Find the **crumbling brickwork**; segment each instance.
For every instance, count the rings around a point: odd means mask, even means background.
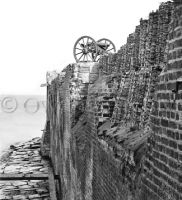
[[[181,106],[182,98],[181,94],[182,78],[182,50],[181,52],[182,45],[182,4],[178,1],[179,5],[176,4],[173,17],[170,26],[169,31],[168,44],[168,58],[167,63],[159,77],[159,82],[155,93],[155,97],[153,106],[150,118],[151,120],[150,122],[152,130],[152,134],[149,140],[148,144],[149,146],[145,162],[145,171],[143,179],[144,194],[148,196],[147,199],[182,199],[181,174],[182,165],[181,160],[181,149]]]
[[[59,192],[59,197],[66,200],[71,199],[79,199],[78,196],[82,195],[81,190],[82,182],[76,179],[80,175],[76,170],[76,165],[79,172],[78,165],[75,164],[79,162],[79,159],[75,161],[76,157],[76,148],[77,147],[73,148],[76,143],[79,151],[81,148],[80,141],[84,141],[85,135],[81,134],[80,130],[79,135],[80,137],[76,140],[76,132],[78,124],[79,119],[84,113],[86,105],[86,101],[88,93],[88,83],[92,84],[99,74],[97,69],[99,65],[98,63],[93,64],[91,63],[85,64],[79,63],[81,64],[72,64],[67,66],[61,73],[53,72],[47,74],[47,118],[46,128],[43,139],[42,149],[47,144],[47,140],[44,138],[50,138],[50,154],[51,161],[54,169],[54,173],[60,176],[60,184],[61,185],[57,184],[57,189]],[[72,128],[73,133],[71,135],[71,128]],[[46,134],[49,135],[50,133],[50,137],[46,136]],[[84,153],[79,158],[83,157]],[[82,166],[84,166],[84,162]],[[82,172],[83,175],[83,169]]]
[[[56,174],[60,175],[61,185],[58,189],[61,199],[69,200],[98,200],[102,199],[115,200],[149,200],[168,199],[175,200],[182,199],[181,176],[181,133],[182,128],[181,119],[182,105],[181,101],[182,79],[181,61],[182,57],[182,11],[182,0],[162,3],[157,11],[150,13],[148,20],[141,19],[134,32],[128,36],[126,44],[122,46],[117,53],[102,56],[99,63],[80,63],[69,65],[60,73],[48,74],[47,79],[48,86],[47,105],[47,120],[50,136],[50,156]]]

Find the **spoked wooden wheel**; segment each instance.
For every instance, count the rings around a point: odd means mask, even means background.
[[[111,40],[104,38],[103,38],[99,40],[98,39],[97,43],[100,48],[98,48],[98,54],[95,60],[96,60],[97,63],[100,59],[100,56],[106,54],[106,55],[110,53],[115,53],[116,51],[115,45],[114,44]]]
[[[114,44],[111,40],[104,38],[103,38],[99,40],[98,39],[97,43],[105,45],[104,44],[106,45],[106,49],[104,49],[106,53],[115,53],[116,52],[116,48]]]
[[[94,39],[88,36],[83,36],[79,38],[76,42],[74,46],[73,52],[76,62],[94,62],[97,55],[97,47],[96,43]]]

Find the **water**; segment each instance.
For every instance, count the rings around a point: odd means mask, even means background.
[[[14,96],[6,95],[7,96],[0,95],[0,152],[4,149],[8,147],[10,145],[18,142],[22,142],[30,139],[34,137],[39,137],[42,135],[42,131],[40,131],[44,128],[46,115],[45,114],[45,96],[31,95],[12,95]]]

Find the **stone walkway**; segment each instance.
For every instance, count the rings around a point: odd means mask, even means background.
[[[48,175],[48,165],[47,161],[43,160],[40,155],[40,138],[35,138],[27,142],[21,143],[17,145],[11,145],[10,150],[1,157],[0,164],[0,173],[3,174],[13,173],[14,174],[44,174]],[[49,189],[48,180],[16,180],[14,181],[0,181],[0,200],[6,200],[4,199],[15,200],[49,200],[50,198],[49,193]]]

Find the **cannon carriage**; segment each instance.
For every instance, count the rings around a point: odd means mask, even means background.
[[[73,53],[76,62],[98,62],[100,58],[101,55],[103,55],[116,52],[116,49],[114,43],[108,39],[104,38],[97,41],[96,41],[92,38],[89,36],[81,36],[76,42],[74,46]]]

